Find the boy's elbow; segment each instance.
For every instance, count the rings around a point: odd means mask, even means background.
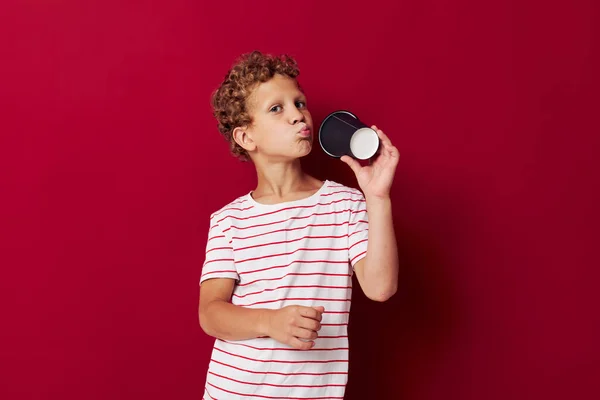
[[[201,328],[204,332],[205,333],[210,336],[215,337],[215,333],[211,326],[210,321],[207,314],[205,309],[201,307],[199,307],[199,313],[198,311],[199,319],[199,324]]]
[[[370,293],[366,293],[367,297],[371,300],[378,302],[384,302],[390,299],[397,291],[397,285],[393,285],[388,288],[386,288],[383,290],[375,290]]]

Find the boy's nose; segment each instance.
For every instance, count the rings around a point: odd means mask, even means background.
[[[303,122],[305,118],[304,114],[301,114],[303,113],[296,111],[298,112],[294,114],[291,119],[292,124],[296,124],[300,122]]]

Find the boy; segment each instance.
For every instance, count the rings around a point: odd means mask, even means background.
[[[342,159],[355,173],[362,192],[327,180],[322,182],[304,173],[299,162],[313,147],[314,127],[304,94],[296,80],[299,73],[295,60],[286,56],[276,57],[254,52],[241,58],[228,73],[224,81],[213,96],[213,105],[220,132],[229,141],[233,154],[254,164],[258,182],[255,190],[235,200],[211,215],[205,262],[200,281],[199,316],[201,328],[216,339],[208,372],[204,399],[343,399],[348,373],[348,325],[353,272],[367,297],[377,301],[385,301],[395,293],[397,285],[398,260],[389,193],[400,154],[384,133],[374,126],[382,142],[381,154],[368,166],[362,167],[357,161],[346,156]]]

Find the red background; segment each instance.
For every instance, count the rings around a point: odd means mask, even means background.
[[[595,155],[600,148],[598,116],[598,2],[482,1],[255,2],[243,1],[23,1],[3,1],[0,10],[1,63],[0,100],[1,245],[0,398],[6,399],[200,399],[212,343],[200,330],[197,320],[198,283],[210,212],[254,187],[253,169],[234,160],[217,133],[208,99],[237,55],[254,49],[296,56],[316,124],[333,109],[349,108],[367,123],[380,125],[402,152],[393,195],[402,265],[399,293],[387,304],[372,303],[356,290],[351,321],[351,368],[347,399],[600,399],[600,340],[598,228],[599,178]],[[346,166],[315,149],[305,166],[319,177],[356,185]]]

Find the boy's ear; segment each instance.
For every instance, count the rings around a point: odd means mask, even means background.
[[[256,146],[255,142],[253,140],[251,135],[248,131],[247,127],[237,127],[233,130],[232,135],[236,143],[244,149],[249,152],[255,150]]]

